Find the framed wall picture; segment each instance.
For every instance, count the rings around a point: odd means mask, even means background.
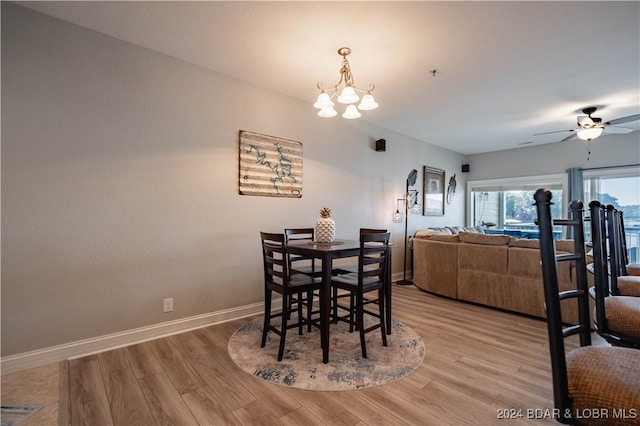
[[[440,169],[424,166],[423,175],[423,215],[428,216],[440,216],[444,215],[445,195],[445,171]]]
[[[281,197],[300,198],[302,194],[302,143],[281,138],[247,131],[240,131],[239,157],[240,161],[239,168],[239,194],[246,195]]]

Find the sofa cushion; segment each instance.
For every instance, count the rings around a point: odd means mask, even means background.
[[[452,235],[453,234],[455,235],[462,231],[464,231],[464,227],[460,226],[447,226],[446,228],[450,230]]]
[[[529,248],[535,249],[539,249],[539,240],[535,239],[521,239],[513,237],[511,237],[509,243],[510,247]]]
[[[509,244],[510,237],[506,235],[491,235],[485,234],[464,232],[460,232],[459,237],[461,242],[473,244],[481,244],[486,245],[505,246]]]
[[[432,229],[439,232],[439,233],[444,234],[452,235],[453,233],[450,227],[434,227],[434,228],[430,228]]]
[[[436,241],[446,242],[457,243],[460,241],[458,235],[438,234],[432,234],[427,237],[429,240]]]
[[[437,234],[441,234],[440,232],[432,230],[433,229],[423,229],[415,232],[413,238],[419,239],[423,238],[427,238],[432,235]]]
[[[422,229],[415,232],[414,237],[419,239],[422,238],[428,238],[433,235],[451,235],[451,234],[450,230],[442,228],[429,228],[425,229]]]
[[[480,226],[467,227],[459,226],[447,226],[443,227],[432,227],[424,229],[421,229],[415,232],[414,238],[422,238],[427,237],[434,234],[455,235],[459,234],[461,232],[475,233],[484,234],[484,229]]]
[[[472,227],[465,227],[464,230],[466,232],[471,232],[484,234],[485,232],[483,227],[481,226],[474,226]]]

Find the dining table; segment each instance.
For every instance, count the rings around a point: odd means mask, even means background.
[[[285,251],[290,254],[300,255],[321,260],[321,277],[322,285],[319,293],[322,358],[325,364],[329,362],[329,346],[331,314],[331,283],[334,259],[356,257],[360,255],[360,242],[356,240],[342,240],[338,239],[328,243],[322,243],[309,240],[291,240],[285,243]],[[387,255],[387,273],[385,279],[385,319],[387,334],[391,334],[391,250],[392,244],[390,244]]]

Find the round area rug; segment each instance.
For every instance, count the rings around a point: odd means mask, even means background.
[[[392,334],[387,335],[387,347],[383,346],[379,329],[366,334],[367,359],[362,358],[358,332],[349,333],[347,323],[331,324],[330,339],[329,364],[323,364],[320,343],[320,330],[314,327],[310,333],[305,328],[302,336],[298,335],[297,329],[288,329],[283,360],[277,361],[279,338],[275,333],[269,332],[265,348],[260,348],[263,318],[258,318],[240,327],[230,338],[227,351],[235,363],[244,371],[266,381],[276,384],[301,389],[321,391],[344,391],[376,386],[390,383],[405,377],[421,365],[425,354],[425,347],[422,339],[414,330],[400,322],[392,321]]]

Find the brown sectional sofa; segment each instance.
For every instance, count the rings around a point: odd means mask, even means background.
[[[492,235],[484,234],[481,228],[434,228],[416,232],[413,239],[414,284],[425,291],[455,299],[471,302],[538,317],[545,317],[544,297],[538,240],[519,239],[505,235]],[[558,265],[559,286],[561,290],[575,289],[573,263],[563,262]],[[573,240],[558,240],[555,247],[559,253],[573,251]],[[574,306],[563,306],[565,321],[573,323],[577,312]]]

